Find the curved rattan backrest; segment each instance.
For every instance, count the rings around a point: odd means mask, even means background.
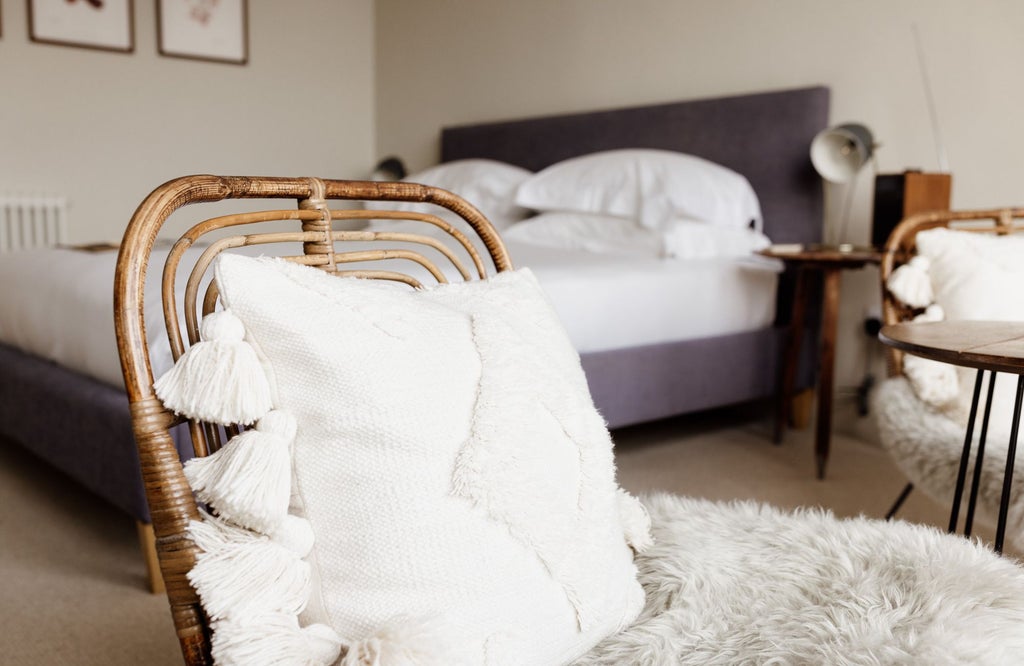
[[[916,252],[916,235],[922,231],[942,227],[974,232],[1004,235],[1024,231],[1024,208],[1002,208],[998,209],[926,212],[908,217],[897,225],[887,240],[883,253],[880,269],[883,323],[887,325],[909,320],[921,312],[899,302],[889,291],[886,286],[887,279],[898,267],[911,259]],[[902,373],[902,352],[891,347],[886,347],[887,366],[890,377]]]
[[[231,199],[297,199],[298,207],[215,217],[199,223],[183,234],[170,251],[162,274],[163,311],[173,357],[178,358],[198,337],[199,320],[217,305],[216,284],[203,279],[218,253],[242,246],[288,243],[302,250],[285,258],[343,275],[395,280],[417,287],[421,280],[385,264],[411,262],[440,283],[450,275],[485,277],[487,268],[471,239],[440,217],[418,213],[329,209],[330,199],[430,202],[457,213],[475,233],[498,272],[512,268],[503,243],[490,223],[469,203],[447,191],[414,184],[323,180],[312,178],[217,177],[204,175],[175,179],[154,190],[139,206],[124,235],[115,273],[115,329],[147,499],[149,504],[160,563],[175,624],[186,664],[210,664],[209,628],[197,596],[185,576],[195,563],[195,545],[185,536],[188,522],[199,517],[196,503],[184,476],[171,431],[181,420],[165,409],[155,395],[143,313],[146,274],[157,237],[169,215],[182,206]],[[444,230],[453,240],[447,245],[434,237],[408,233],[333,230],[332,220],[371,219],[415,220]],[[201,253],[185,284],[183,303],[178,303],[180,291],[175,281],[180,263],[188,251],[213,231],[217,237]],[[188,424],[197,455],[204,455],[220,446],[220,430],[204,423]],[[244,231],[271,221],[293,221],[298,228],[292,231]],[[346,242],[369,242],[374,248],[346,248]],[[352,263],[374,261],[374,265],[351,269]],[[179,320],[179,307],[184,307],[184,327]],[[447,271],[436,264],[438,259],[449,264]]]

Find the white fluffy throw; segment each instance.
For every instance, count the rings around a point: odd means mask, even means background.
[[[965,425],[931,409],[916,396],[905,378],[897,377],[883,382],[878,388],[872,402],[882,443],[904,474],[918,487],[939,502],[951,506],[966,429]],[[981,513],[993,518],[997,515],[1007,454],[1008,429],[1005,424],[992,422],[987,438],[977,507]],[[1008,516],[1006,537],[1019,548],[1024,548],[1024,478],[1023,455],[1018,455]],[[972,472],[982,423],[980,413],[975,426],[975,440],[968,470],[968,483]]]
[[[643,612],[630,629],[608,638],[576,664],[582,666],[636,664],[647,666],[738,664],[1019,664],[1024,654],[1024,570],[1009,559],[1001,558],[980,545],[921,526],[864,519],[837,520],[827,512],[814,510],[787,512],[753,503],[722,504],[661,494],[644,499],[653,523],[654,546],[636,559],[648,599]]]

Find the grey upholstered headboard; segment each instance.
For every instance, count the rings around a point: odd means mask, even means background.
[[[442,162],[466,158],[489,158],[515,164],[535,171],[567,158],[603,150],[626,148],[655,148],[689,153],[719,163],[745,175],[757,193],[763,210],[765,232],[775,243],[820,242],[822,230],[822,185],[810,162],[808,150],[812,139],[828,122],[830,91],[823,86],[798,89],[575,114],[443,128],[441,139]]]

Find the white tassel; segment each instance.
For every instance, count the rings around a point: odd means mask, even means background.
[[[932,287],[928,272],[931,263],[926,256],[916,256],[907,263],[896,269],[888,278],[886,284],[887,288],[899,301],[908,306],[916,308],[924,308],[933,302],[934,296]]]
[[[315,539],[312,527],[308,520],[294,515],[287,515],[275,533],[271,535],[272,540],[280,544],[284,547],[297,554],[300,558],[304,558],[311,552]]]
[[[925,311],[913,318],[913,322],[932,322],[943,321],[945,318],[945,314],[943,309],[938,303],[933,303],[926,308]]]
[[[201,325],[201,340],[180,357],[172,369],[159,378],[154,385],[155,392],[165,406],[174,412],[191,418],[219,424],[251,424],[271,408],[271,390],[265,373],[253,347],[244,341],[245,330],[242,322],[228,310],[206,315]]]
[[[307,521],[290,515],[283,524],[298,523],[293,529],[279,531],[284,539],[266,537],[233,525],[204,513],[204,520],[190,522],[189,535],[202,551],[187,577],[199,594],[206,612],[214,619],[244,619],[278,612],[296,615],[304,610],[310,595],[311,567],[300,558],[308,554],[311,543],[304,538],[296,540],[290,535],[312,531]]]
[[[475,658],[468,654],[470,647],[464,644],[457,644],[454,633],[443,631],[441,626],[436,622],[413,620],[403,617],[396,617],[380,628],[371,636],[349,644],[339,666],[463,666],[482,663],[482,653]]]
[[[643,552],[653,545],[653,538],[651,534],[651,521],[647,510],[639,500],[620,487],[617,492],[618,512],[627,544],[638,554]]]
[[[295,420],[289,413],[273,409],[258,422],[255,430],[246,431],[233,438],[220,450],[204,458],[194,458],[186,462],[184,469],[187,479],[200,500],[213,506],[221,517],[244,527],[266,534],[274,534],[288,513],[291,487],[290,447],[296,431]]]
[[[335,631],[324,624],[314,624],[301,629],[295,616],[274,614],[243,622],[228,620],[215,621],[212,626],[213,630],[211,650],[214,661],[219,666],[327,666],[335,663],[340,655],[342,643]]]
[[[190,536],[199,548],[206,552],[216,552],[222,549],[251,542],[255,540],[270,540],[292,552],[300,558],[306,557],[312,549],[314,538],[312,527],[308,520],[294,515],[286,516],[279,529],[269,537],[230,523],[218,516],[214,516],[200,509],[202,520],[190,522]]]
[[[916,395],[924,402],[936,408],[942,408],[959,397],[959,379],[956,369],[949,364],[905,354],[903,361],[903,373],[908,379]],[[940,305],[934,304],[928,306],[924,312],[914,317],[913,322],[936,322],[945,320],[944,311]]]

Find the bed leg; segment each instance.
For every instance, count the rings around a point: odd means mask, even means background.
[[[153,528],[152,524],[135,521],[141,549],[146,568],[147,581],[149,589],[153,594],[163,594],[166,590],[159,564]]]
[[[805,389],[792,397],[790,407],[789,421],[794,429],[806,429],[810,423],[812,410],[814,403],[814,389]]]

